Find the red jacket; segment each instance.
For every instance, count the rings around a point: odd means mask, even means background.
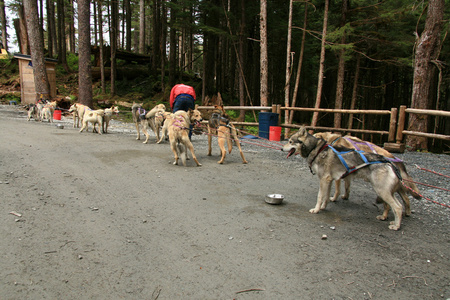
[[[178,95],[183,94],[187,94],[191,95],[194,99],[195,101],[196,97],[196,96],[194,88],[190,86],[182,84],[176,84],[172,89],[170,95],[170,106],[173,110],[173,105],[175,100]]]

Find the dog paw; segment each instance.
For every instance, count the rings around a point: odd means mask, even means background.
[[[344,200],[348,200],[349,199],[349,195],[341,195],[341,198]]]
[[[332,202],[334,202],[338,199],[335,197],[331,197],[328,199]]]
[[[376,219],[381,220],[383,221],[387,219],[386,217],[382,215],[378,215],[376,218]]]
[[[389,224],[389,229],[393,230],[397,230],[401,227],[396,225],[391,224],[390,226]]]
[[[315,214],[319,212],[319,210],[314,208],[309,210],[310,213],[314,213]]]

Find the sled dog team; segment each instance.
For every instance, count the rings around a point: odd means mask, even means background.
[[[389,229],[396,230],[400,228],[404,205],[406,217],[411,214],[410,202],[407,193],[418,199],[421,197],[418,189],[407,172],[403,162],[384,149],[375,145],[350,136],[343,136],[329,132],[316,133],[312,136],[303,126],[289,138],[288,143],[283,146],[282,150],[288,153],[287,157],[298,154],[305,158],[313,174],[317,174],[319,181],[319,189],[315,207],[310,209],[310,213],[317,213],[326,208],[329,201],[336,201],[340,193],[340,181],[344,180],[345,191],[340,198],[349,199],[351,178],[362,178],[370,183],[377,195],[377,202],[384,203],[384,212],[376,219],[387,220],[389,209],[394,213],[394,221],[390,222]],[[187,111],[179,110],[174,113],[167,112],[163,104],[157,105],[148,112],[143,109],[141,105],[134,103],[131,110],[137,133],[137,140],[140,140],[140,132],[141,128],[146,138],[143,143],[148,143],[149,137],[149,127],[155,133],[158,144],[168,138],[175,160],[173,164],[177,166],[179,159],[185,167],[188,149],[197,166],[201,166],[196,156],[188,133],[193,127],[197,126],[203,121],[201,113],[196,107]],[[227,142],[228,152],[231,153],[233,140],[238,148],[244,164],[247,163],[240,145],[237,132],[234,126],[230,123],[229,118],[222,106],[216,106],[207,124],[208,136],[208,156],[211,155],[212,135],[217,136],[222,159],[217,162],[222,165],[226,156],[225,141]],[[103,110],[92,110],[84,105],[76,103],[70,107],[69,112],[73,114],[73,126],[78,128],[82,124],[80,132],[87,130],[88,123],[93,124],[93,132],[106,133],[112,115],[119,112],[116,106]],[[30,107],[28,114],[28,121],[32,116],[37,120],[47,120],[52,123],[52,115],[57,102],[39,103]],[[335,195],[330,196],[331,187],[335,180]],[[395,193],[399,194],[403,203],[395,197]],[[407,180],[404,184],[403,179]]]

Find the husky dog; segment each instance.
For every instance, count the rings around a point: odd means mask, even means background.
[[[407,172],[406,168],[403,162],[388,151],[378,146],[371,143],[352,136],[342,136],[338,134],[327,132],[314,133],[315,137],[324,139],[329,144],[333,146],[341,146],[352,149],[375,153],[385,157],[395,165],[400,172],[402,178],[407,180],[404,184],[410,188],[401,187],[406,192],[399,195],[402,197],[407,194],[411,194],[414,198],[419,199],[421,198],[419,190],[415,183],[411,182],[413,180]],[[344,194],[340,197],[343,199],[348,199],[350,191],[350,185],[351,181],[348,177],[344,179],[345,185],[345,189]],[[340,191],[340,180],[336,180],[335,185],[335,194],[330,199],[330,201],[335,201],[339,197]],[[403,200],[405,205],[405,215],[409,217],[411,213],[409,197],[406,197],[401,199]],[[377,198],[377,202],[383,202],[385,207],[383,215],[386,220],[390,208],[386,204],[386,203]]]
[[[68,112],[73,114],[73,128],[79,128],[80,126],[80,121],[82,125],[83,123],[83,119],[85,112],[85,111],[90,109],[89,107],[80,103],[73,103],[75,104],[71,105]]]
[[[159,130],[156,130],[155,121],[155,116],[160,113],[164,113],[166,109],[165,104],[159,104],[154,107],[148,112],[144,109],[143,109],[141,104],[133,103],[132,110],[133,121],[135,124],[137,132],[137,140],[140,140],[140,128],[142,125],[142,130],[147,139],[142,143],[148,143],[149,135],[148,130],[149,126],[155,133],[157,138],[156,141],[159,141]]]
[[[212,135],[216,135],[218,139],[218,143],[221,153],[221,159],[217,162],[222,165],[226,156],[225,141],[227,142],[228,149],[228,153],[231,153],[233,144],[232,143],[232,139],[234,140],[240,152],[241,157],[244,165],[248,163],[245,158],[238,138],[236,129],[233,124],[229,122],[229,117],[226,113],[222,105],[221,106],[215,105],[215,109],[212,114],[208,122],[208,156],[211,156],[212,148]]]
[[[113,113],[114,114],[118,114],[119,112],[119,111],[118,107],[113,105],[111,108],[106,108],[104,111],[104,116],[102,122],[102,132],[106,134],[109,126],[109,123],[112,118]]]
[[[49,121],[47,122],[53,123],[53,113],[57,105],[57,102],[55,101],[49,103],[44,105],[41,111],[40,120],[41,121],[45,120],[45,119]]]
[[[197,110],[192,110],[190,108],[188,112],[180,110],[174,113],[170,118],[166,120],[168,128],[168,132],[170,144],[172,151],[173,151],[175,160],[173,164],[178,165],[179,158],[181,158],[183,165],[186,166],[187,153],[187,149],[189,149],[192,155],[194,161],[196,162],[197,166],[201,166],[197,159],[195,155],[193,146],[189,138],[189,129],[191,124],[195,125],[199,124],[202,120],[201,113]]]
[[[168,138],[168,131],[169,123],[171,122],[167,121],[172,119],[174,114],[169,112],[164,112],[162,115],[162,117],[157,115],[155,119],[155,124],[158,129],[158,126],[161,127],[161,136],[158,142],[156,143],[160,144],[163,140],[167,140]],[[162,124],[162,126],[160,125],[158,125],[158,123]]]
[[[38,107],[34,104],[30,104],[28,108],[28,112],[27,121],[30,121],[31,118],[34,118],[35,121],[38,121],[39,119],[39,114]]]
[[[97,110],[86,110],[83,116],[83,119],[82,126],[79,132],[81,133],[85,128],[87,132],[88,125],[89,121],[93,126],[93,133],[98,132],[98,134],[102,134],[101,126],[103,121],[104,113],[105,115],[104,110],[101,109]],[[98,124],[98,130],[96,130],[96,124]]]
[[[393,164],[381,155],[370,153],[364,153],[362,155],[354,150],[338,146],[334,148],[328,145],[325,140],[316,138],[307,132],[306,128],[302,126],[297,133],[292,136],[287,144],[283,146],[283,151],[288,152],[288,157],[298,152],[306,159],[312,172],[318,175],[320,183],[316,206],[309,211],[312,213],[317,213],[321,210],[325,209],[330,198],[330,191],[333,180],[337,180],[345,176],[357,177],[362,178],[370,182],[375,191],[380,198],[390,206],[396,219],[390,223],[389,229],[396,230],[400,228],[402,216],[402,207],[400,203],[394,196],[394,192],[404,193],[402,186],[399,172]],[[343,156],[344,162],[338,157]],[[383,219],[383,216],[379,216],[378,219]],[[347,166],[353,166],[350,170]],[[336,151],[342,151],[340,154]]]

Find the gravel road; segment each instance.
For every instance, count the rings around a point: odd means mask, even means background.
[[[375,194],[365,182],[353,182],[350,199],[331,203],[325,211],[314,215],[307,212],[316,202],[318,183],[301,157],[287,158],[281,151],[243,143],[242,147],[249,164],[243,165],[237,149],[227,156],[224,165],[218,165],[219,148],[214,144],[212,157],[207,156],[207,138],[201,135],[193,136],[193,143],[198,159],[204,165],[197,168],[191,159],[186,167],[172,165],[173,159],[168,143],[157,145],[153,135],[148,145],[136,140],[134,125],[113,120],[108,134],[80,133],[72,127],[71,119],[64,117],[52,124],[26,120],[26,111],[19,107],[1,105],[0,110],[0,235],[1,239],[0,290],[1,299],[450,299],[450,217],[450,209],[423,199],[411,199],[412,216],[403,219],[400,231],[389,231],[387,222],[376,220],[376,216],[382,212],[382,206],[374,204]],[[450,189],[450,178],[417,169],[415,165],[450,176],[450,156],[422,153],[400,154],[414,180],[434,186]],[[449,205],[449,193],[433,187],[419,186],[423,195],[434,201]],[[271,193],[282,193],[286,198],[282,205],[269,205],[264,202],[264,196]],[[54,124],[64,124],[64,129],[57,128]]]

